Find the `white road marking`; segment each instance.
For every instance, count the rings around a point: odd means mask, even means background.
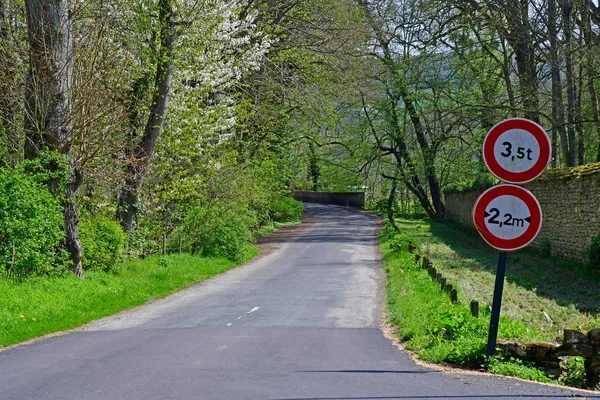
[[[237,320],[240,320],[250,314],[260,309],[260,307],[254,307],[253,309],[238,317],[237,316]],[[228,327],[232,326],[233,325],[232,323],[228,323],[227,326]]]
[[[240,320],[246,316],[258,310],[261,307],[254,307],[253,309],[239,317],[236,319]]]

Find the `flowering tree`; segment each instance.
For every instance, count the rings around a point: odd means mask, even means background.
[[[121,191],[117,215],[124,230],[128,232],[132,229],[135,217],[139,210],[139,192],[166,120],[169,97],[172,96],[171,125],[169,131],[171,137],[165,140],[165,146],[171,148],[171,154],[177,154],[179,158],[186,159],[201,154],[207,143],[217,143],[227,138],[227,133],[235,124],[234,85],[249,71],[260,66],[260,60],[269,49],[269,41],[255,26],[256,12],[239,1],[212,0],[197,2],[159,0],[156,31],[159,37],[156,55],[156,75],[150,86],[151,98],[147,121],[142,135],[127,150],[125,181]]]

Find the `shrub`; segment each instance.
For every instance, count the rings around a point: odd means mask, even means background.
[[[241,261],[245,256],[249,244],[252,240],[252,235],[250,229],[255,223],[252,213],[245,209],[235,209],[223,205],[204,207],[197,206],[190,208],[187,212],[180,227],[175,230],[171,236],[172,241],[180,238],[186,251],[206,257],[223,257],[233,261]]]
[[[117,222],[104,218],[91,218],[82,220],[79,225],[81,242],[83,250],[82,266],[86,270],[94,269],[106,271],[112,270],[116,264],[122,261],[124,245],[126,241],[126,235]]]
[[[7,276],[20,277],[35,275],[59,275],[65,273],[66,253],[59,248],[64,235],[61,229],[63,223],[62,208],[58,199],[49,192],[45,185],[37,181],[36,177],[16,171],[0,170],[0,275],[3,271]]]
[[[277,222],[288,222],[295,221],[300,219],[304,211],[304,207],[303,203],[290,197],[283,197],[274,203],[273,208],[273,220]]]
[[[368,210],[380,215],[387,215],[388,209],[388,198],[382,197],[375,200],[368,202],[367,207]],[[397,200],[393,200],[392,210],[394,215],[397,216],[401,214],[399,203]]]

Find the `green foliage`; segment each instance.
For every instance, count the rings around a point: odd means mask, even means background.
[[[388,198],[381,197],[368,202],[366,208],[370,211],[376,213],[380,215],[386,215],[388,211]],[[392,206],[392,210],[395,215],[400,215],[400,209],[398,201],[394,201]]]
[[[561,361],[561,365],[563,372],[559,378],[559,382],[563,384],[568,386],[579,387],[584,387],[586,377],[586,373],[584,364],[585,360],[583,357],[566,357]]]
[[[287,222],[296,221],[300,219],[304,211],[304,207],[303,203],[290,197],[283,197],[275,202],[272,207],[273,211],[273,220],[277,222]]]
[[[233,261],[240,261],[247,255],[248,244],[253,240],[250,228],[255,222],[254,217],[248,210],[231,208],[226,205],[213,205],[211,206],[197,206],[189,208],[181,224],[171,235],[171,240],[181,240],[184,250],[207,257],[223,257]]]
[[[416,201],[412,199],[401,201],[396,200],[393,202],[392,209],[394,217],[415,218],[413,219],[427,218],[427,215],[421,205]],[[379,198],[373,199],[367,202],[366,208],[370,211],[382,216],[387,216],[388,199],[384,196]]]
[[[83,253],[82,267],[86,270],[96,269],[105,271],[109,271],[114,268],[116,264],[122,261],[124,246],[127,238],[125,234],[118,223],[112,220],[97,217],[82,220],[79,225],[79,230]]]
[[[461,178],[454,181],[445,187],[444,192],[449,193],[477,190],[482,192],[493,186],[499,182],[498,179],[491,175],[481,160],[477,162],[471,162],[472,166],[472,177],[465,177],[465,173]]]
[[[600,234],[599,234],[593,238],[589,247],[587,251],[587,263],[589,268],[599,274],[600,274]]]
[[[508,376],[514,376],[530,380],[547,383],[556,383],[556,381],[547,377],[543,371],[525,364],[521,360],[512,358],[506,358],[498,356],[489,360],[487,366],[492,373]]]
[[[130,260],[157,253],[161,250],[161,241],[162,230],[161,221],[158,221],[146,214],[142,214],[138,216],[138,222],[133,231],[127,237],[124,253],[125,253],[125,259]]]
[[[12,277],[24,277],[34,275],[62,275],[65,271],[66,255],[59,248],[64,235],[61,229],[63,222],[62,209],[59,202],[40,181],[40,177],[22,173],[21,169],[14,171],[0,170],[0,275],[6,275]]]
[[[41,152],[35,159],[22,161],[18,169],[31,176],[36,182],[47,185],[53,192],[54,196],[62,196],[62,190],[69,181],[69,167],[65,156],[56,152]]]

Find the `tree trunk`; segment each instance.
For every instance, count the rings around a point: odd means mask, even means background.
[[[562,7],[563,15],[563,32],[565,39],[565,71],[567,90],[567,117],[568,157],[565,161],[567,167],[571,167],[575,166],[576,160],[576,146],[575,123],[575,86],[573,76],[572,45],[572,29],[571,22],[573,5],[570,0],[565,0]]]
[[[83,182],[83,173],[73,166],[70,166],[71,178],[65,189],[65,197],[63,201],[64,210],[63,212],[65,224],[65,231],[64,246],[69,254],[71,262],[71,270],[73,274],[81,278],[84,276],[81,262],[83,253],[78,228],[79,216],[76,198],[76,194],[78,190]]]
[[[4,130],[4,137],[1,139],[6,149],[7,163],[13,166],[22,158],[22,142],[19,137],[17,126],[18,103],[17,99],[20,98],[16,76],[18,67],[15,52],[16,46],[12,37],[11,20],[12,20],[11,5],[8,0],[0,1],[0,118],[0,122]]]
[[[403,181],[408,189],[416,196],[423,208],[430,218],[435,218],[437,214],[430,201],[426,191],[422,184],[408,148],[402,136],[396,103],[398,101],[392,101],[390,105],[393,121],[395,146],[398,150],[393,152],[396,159],[397,170],[401,172],[404,176]],[[408,168],[408,174],[404,173],[402,168],[403,164]]]
[[[398,84],[401,85],[400,92],[414,129],[416,137],[420,147],[423,158],[425,172],[425,176],[429,185],[429,189],[436,218],[443,218],[445,211],[441,196],[441,192],[437,177],[435,165],[435,154],[431,146],[426,139],[424,129],[417,111],[404,83],[400,77]]]
[[[590,96],[591,100],[594,123],[596,133],[598,150],[597,151],[596,162],[600,162],[600,111],[597,94],[595,87],[595,69],[593,66],[593,60],[589,61],[588,72],[588,89]]]
[[[506,88],[508,98],[510,107],[511,108],[510,113],[512,117],[517,117],[517,106],[516,104],[514,90],[512,85],[510,68],[512,61],[505,43],[505,39],[500,33],[500,42],[502,46],[503,61],[502,66],[502,70]]]
[[[400,233],[400,230],[395,221],[394,214],[394,204],[396,199],[397,187],[397,180],[393,178],[392,182],[392,186],[388,197],[387,206],[387,216],[390,223],[394,230],[398,233]]]
[[[515,59],[516,61],[521,95],[523,100],[524,117],[539,123],[539,109],[538,86],[537,74],[531,29],[529,22],[529,10],[527,1],[509,0],[504,2],[504,14],[506,18],[509,30],[506,38],[515,52]]]
[[[590,14],[589,9],[589,4],[587,1],[583,1],[581,7],[581,19],[582,29],[586,46],[585,47],[585,61],[587,73],[587,82],[589,94],[597,140],[598,150],[596,161],[600,163],[600,108],[599,108],[597,92],[595,86],[596,69],[595,64],[595,55],[596,49],[594,44]]]
[[[569,154],[567,136],[564,124],[564,106],[562,94],[562,88],[560,68],[560,62],[558,52],[558,41],[557,37],[558,31],[556,23],[557,17],[556,4],[556,0],[548,0],[548,32],[550,44],[550,64],[552,79],[552,147],[553,153],[552,166],[556,168],[558,155],[557,150],[557,135],[561,140],[561,152],[563,160],[568,160]]]
[[[583,124],[582,106],[583,86],[583,71],[584,67],[583,64],[579,64],[578,70],[577,83],[577,90],[575,110],[575,114],[576,128],[578,140],[577,149],[577,157],[578,165],[585,165],[585,132]]]
[[[73,34],[71,17],[67,0],[25,0],[30,53],[29,68],[26,87],[25,126],[26,141],[25,146],[25,156],[29,159],[36,158],[41,151],[56,151],[64,155],[67,161],[71,180],[66,186],[63,200],[64,212],[65,247],[69,253],[71,261],[71,271],[78,276],[83,277],[81,262],[82,254],[78,231],[78,218],[75,194],[82,181],[81,173],[76,170],[73,164],[70,143],[72,137],[71,104],[71,92],[73,57]],[[49,181],[48,185],[50,190],[56,193],[60,188],[55,181]]]
[[[132,157],[129,157],[125,173],[125,181],[119,197],[117,216],[124,231],[128,233],[132,230],[134,222],[139,210],[139,192],[142,186],[144,177],[163,127],[168,104],[168,98],[173,65],[174,28],[172,4],[170,0],[159,0],[159,7],[160,46],[158,57],[157,68],[153,88],[152,100],[149,117],[144,130],[144,134],[137,145]]]
[[[309,143],[308,166],[308,178],[311,183],[313,191],[318,191],[319,185],[320,173],[320,169],[317,155],[315,151],[314,143],[311,140]]]

